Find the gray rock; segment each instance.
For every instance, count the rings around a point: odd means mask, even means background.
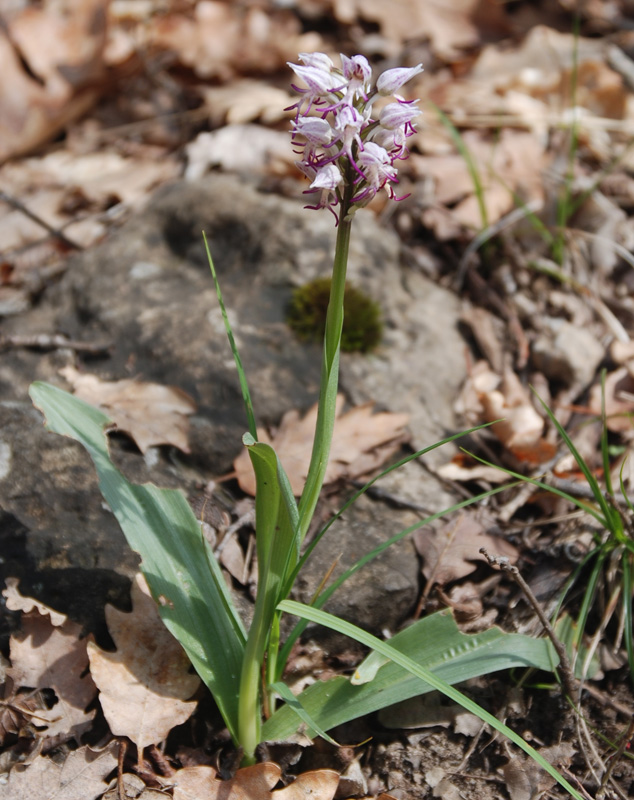
[[[131,377],[179,386],[194,398],[199,408],[192,422],[189,456],[164,447],[150,467],[124,437],[115,437],[112,450],[130,477],[190,490],[231,469],[246,423],[235,367],[223,326],[200,234],[206,231],[249,380],[259,423],[277,424],[287,409],[307,410],[318,395],[320,349],[297,341],[284,326],[285,309],[294,285],[330,271],[336,232],[331,215],[305,211],[300,202],[265,193],[231,176],[213,175],[193,184],[179,183],[160,189],[146,210],[115,231],[101,245],[74,258],[62,280],[46,292],[36,309],[7,321],[6,333],[63,333],[75,340],[113,343],[105,355],[80,357],[80,367],[105,379]],[[74,358],[67,350],[40,353],[23,349],[4,352],[0,370],[3,469],[0,475],[0,504],[3,524],[0,580],[11,574],[26,579],[37,596],[91,626],[100,620],[104,603],[120,595],[137,564],[110,512],[103,506],[90,460],[77,444],[46,434],[28,402],[27,389],[32,380],[43,379],[65,386],[57,371]],[[348,355],[342,360],[342,385],[351,403],[373,400],[387,410],[410,412],[415,446],[421,447],[445,435],[453,426],[451,403],[463,376],[462,344],[456,331],[457,305],[452,296],[400,266],[397,237],[378,226],[370,212],[360,212],[354,228],[349,277],[381,302],[386,320],[385,341],[374,356]],[[404,542],[361,572],[344,592],[346,606],[330,606],[352,620],[375,631],[394,626],[408,613],[417,593],[417,562],[410,542]],[[323,545],[325,563],[344,548],[346,563],[406,525],[411,515],[393,512],[366,499]],[[408,468],[407,495],[435,510],[453,500],[414,463]],[[318,560],[304,578],[306,592],[323,566]],[[399,492],[398,478],[392,476],[391,491]]]
[[[552,336],[542,335],[534,343],[532,349],[532,360],[535,367],[543,372],[547,377],[572,389],[577,393],[588,387],[593,380],[605,353],[604,347],[590,331],[562,320],[551,320]]]

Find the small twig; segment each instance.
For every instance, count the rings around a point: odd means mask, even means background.
[[[42,227],[49,233],[69,248],[75,250],[80,251],[84,250],[84,247],[66,236],[62,231],[52,226],[39,216],[27,208],[21,201],[4,191],[0,191],[0,199]]]
[[[84,352],[94,354],[106,353],[113,345],[105,342],[97,343],[91,343],[72,340],[62,335],[55,334],[53,335],[46,334],[26,335],[13,335],[5,336],[0,333],[0,350],[7,349],[11,347],[20,347],[47,350],[61,348],[70,349],[77,352]]]
[[[483,547],[478,551],[485,556],[490,566],[496,566],[511,575],[522,590],[538,617],[551,641],[560,660],[559,668],[565,693],[574,704],[578,703],[579,683],[575,678],[571,667],[565,647],[555,632],[532,591],[522,576],[518,568],[511,564],[508,557],[498,557],[489,555],[487,549]]]
[[[123,784],[123,776],[124,762],[128,747],[128,743],[126,739],[121,739],[118,755],[117,772],[117,791],[119,800],[126,800],[125,793],[125,788]]]
[[[630,718],[632,715],[632,709],[611,698],[592,684],[588,684],[584,687],[584,691],[591,695],[595,700],[605,705],[610,707],[626,718]]]
[[[611,779],[612,773],[632,738],[634,734],[634,714],[630,720],[628,727],[617,750],[613,755],[603,777],[598,791],[596,794],[596,800],[603,800],[607,784]]]

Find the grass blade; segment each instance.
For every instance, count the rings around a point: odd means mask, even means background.
[[[225,328],[232,352],[238,373],[239,381],[247,418],[249,432],[255,441],[257,441],[257,427],[254,414],[253,405],[246,376],[232,330],[222,295],[219,283],[205,233],[203,232],[204,243],[212,276],[213,278]]]

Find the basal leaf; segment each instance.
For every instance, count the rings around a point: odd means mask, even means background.
[[[79,399],[53,386],[38,382],[31,386],[30,393],[34,403],[45,415],[49,430],[75,439],[87,449],[97,470],[101,492],[117,519],[132,549],[142,556],[142,569],[165,624],[183,646],[197,672],[210,689],[233,736],[237,730],[238,689],[245,642],[244,629],[232,602],[220,569],[183,494],[174,490],[160,489],[151,484],[137,485],[128,481],[110,460],[104,428],[110,422],[103,413]]]
[[[546,640],[535,639],[517,634],[508,634],[495,627],[479,634],[469,635],[460,632],[450,612],[442,611],[424,618],[394,636],[390,641],[391,648],[397,649],[447,683],[453,684],[481,675],[518,666],[531,666],[551,671],[554,665],[552,654]],[[321,728],[328,730],[342,723],[418,695],[431,691],[435,687],[416,677],[378,652],[372,652],[359,667],[355,676],[356,684],[343,677],[313,684],[298,696],[303,707]],[[283,739],[296,729],[298,721],[293,711],[287,707],[282,707],[263,726],[263,736],[269,740]]]

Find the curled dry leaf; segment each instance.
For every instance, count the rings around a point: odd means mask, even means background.
[[[530,393],[521,383],[513,370],[507,367],[501,376],[495,373],[486,362],[480,361],[473,368],[462,394],[464,409],[471,414],[476,414],[480,422],[492,422],[499,420],[490,430],[517,459],[536,465],[552,458],[556,451],[555,446],[543,438],[544,420],[534,407]]]
[[[119,744],[111,742],[105,749],[99,751],[84,747],[70,753],[61,765],[45,756],[38,756],[25,769],[20,766],[12,768],[7,782],[0,784],[0,800],[80,800],[92,800],[102,795],[106,788],[105,779],[117,765],[116,752]]]
[[[325,479],[325,485],[341,479],[353,479],[369,473],[385,462],[406,439],[405,427],[409,419],[408,415],[387,412],[372,414],[373,404],[369,403],[354,408],[342,415],[344,396],[339,394],[337,398],[333,443]],[[265,430],[258,428],[258,440],[271,445],[275,450],[287,473],[293,493],[297,496],[301,495],[308,472],[317,417],[317,404],[303,417],[295,410],[286,413],[275,435],[271,439]],[[233,462],[240,487],[248,494],[255,495],[255,478],[248,453],[245,449]]]
[[[165,739],[172,728],[186,721],[196,708],[196,701],[187,701],[199,687],[199,678],[189,672],[190,664],[181,646],[164,625],[158,613],[156,605],[142,576],[138,573],[132,587],[132,612],[124,613],[110,605],[106,605],[106,618],[110,633],[118,649],[113,654],[102,650],[93,642],[89,643],[88,652],[92,676],[100,692],[100,703],[113,734],[128,737],[141,749],[150,744],[157,744]]]
[[[518,553],[515,547],[501,537],[492,536],[485,533],[485,528],[474,515],[462,513],[457,519],[444,525],[438,529],[428,528],[414,533],[414,543],[417,550],[424,560],[422,570],[427,581],[441,586],[468,575],[475,571],[477,562],[486,560],[479,550],[485,546],[491,554],[508,557],[513,564],[517,559]]]
[[[94,375],[82,374],[69,366],[59,371],[73,386],[75,395],[103,410],[116,425],[117,429],[130,435],[144,454],[149,447],[160,444],[170,444],[189,453],[188,438],[189,423],[187,417],[196,410],[195,402],[179,388],[127,379],[111,382],[103,381]]]
[[[7,605],[29,609],[23,614],[21,631],[11,636],[10,644],[11,666],[6,672],[17,687],[54,690],[58,701],[53,707],[39,710],[33,719],[35,727],[43,727],[42,735],[48,738],[55,737],[61,742],[73,738],[77,740],[90,726],[95,714],[94,710],[89,712],[85,711],[96,695],[96,688],[90,675],[86,672],[88,665],[87,644],[85,639],[80,638],[81,628],[78,624],[51,610],[31,598],[22,598],[12,580],[9,593],[4,593],[8,600]]]

